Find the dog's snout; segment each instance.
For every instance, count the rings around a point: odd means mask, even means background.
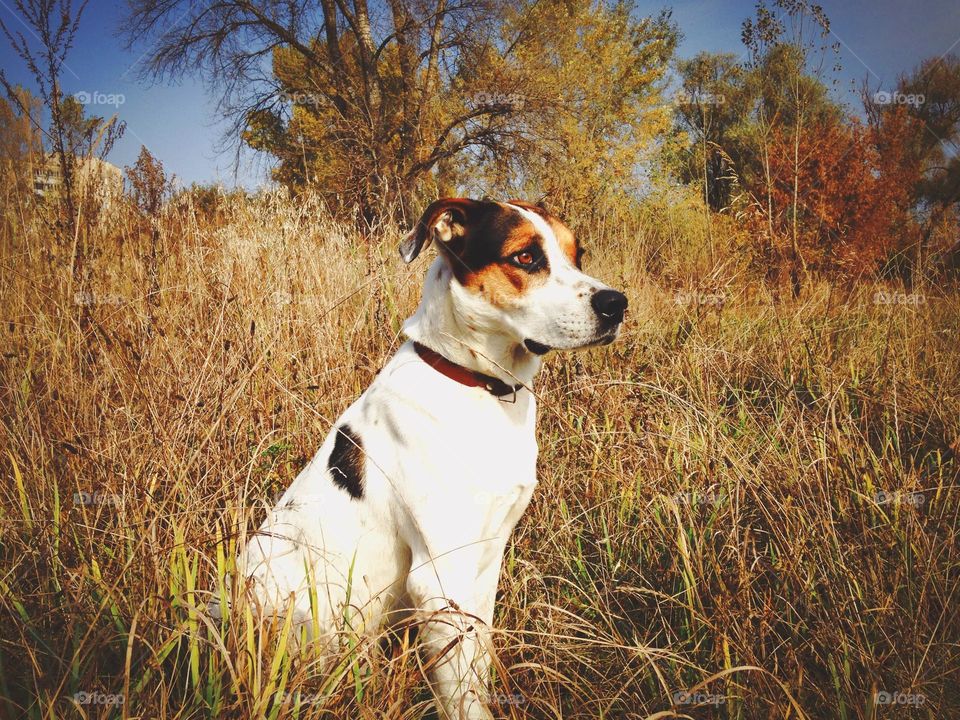
[[[596,292],[591,299],[591,305],[600,317],[605,320],[618,323],[622,322],[628,303],[627,297],[622,293],[615,290],[606,289]]]

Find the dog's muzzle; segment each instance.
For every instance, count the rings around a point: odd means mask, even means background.
[[[619,327],[623,322],[628,303],[627,297],[621,292],[610,289],[596,291],[591,298],[591,305],[598,318],[598,326],[595,338],[581,347],[609,344],[614,341],[618,334]],[[537,355],[543,355],[555,348],[532,339],[524,339],[524,346],[530,352]]]

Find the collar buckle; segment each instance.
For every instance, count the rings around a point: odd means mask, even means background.
[[[507,388],[507,392],[501,392],[502,388],[495,387],[492,383],[488,383],[485,388],[488,392],[496,397],[501,402],[513,404],[517,402],[517,391],[523,387],[522,385],[510,386],[503,386]]]

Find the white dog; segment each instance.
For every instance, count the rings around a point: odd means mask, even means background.
[[[266,614],[281,614],[292,608],[295,621],[310,628],[319,617],[321,638],[331,638],[349,622],[351,632],[375,632],[405,613],[415,613],[421,622],[420,635],[440,716],[449,719],[487,718],[488,638],[504,548],[536,485],[535,398],[530,389],[545,352],[610,343],[617,337],[627,304],[626,297],[579,270],[579,247],[568,228],[537,205],[450,198],[432,202],[399,250],[409,264],[432,239],[440,250],[427,275],[420,305],[404,326],[406,341],[359,399],[344,412],[310,464],[300,473],[241,554],[238,565],[253,599]]]

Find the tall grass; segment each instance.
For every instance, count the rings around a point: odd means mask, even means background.
[[[812,286],[796,301],[773,297],[745,271],[735,227],[714,227],[715,253],[708,258],[701,211],[665,206],[642,214],[632,226],[578,228],[591,247],[585,269],[626,290],[631,303],[624,339],[612,347],[550,358],[539,382],[540,486],[507,551],[499,595],[493,708],[498,717],[534,718],[946,718],[960,716],[960,639],[957,457],[960,434],[960,296],[946,289]],[[236,548],[319,445],[335,417],[363,390],[402,340],[398,328],[417,302],[423,266],[404,267],[395,254],[401,229],[386,226],[361,239],[308,200],[225,198],[213,214],[186,203],[168,205],[160,226],[159,292],[152,292],[148,251],[126,210],[101,223],[87,288],[69,282],[67,252],[52,247],[36,217],[3,232],[0,274],[2,431],[0,435],[0,713],[7,717],[280,718],[420,718],[431,710],[420,657],[408,631],[377,639],[344,636],[339,661],[322,670],[310,649],[297,654],[282,625],[257,624],[241,601],[222,625],[203,612],[210,598],[224,595]]]

